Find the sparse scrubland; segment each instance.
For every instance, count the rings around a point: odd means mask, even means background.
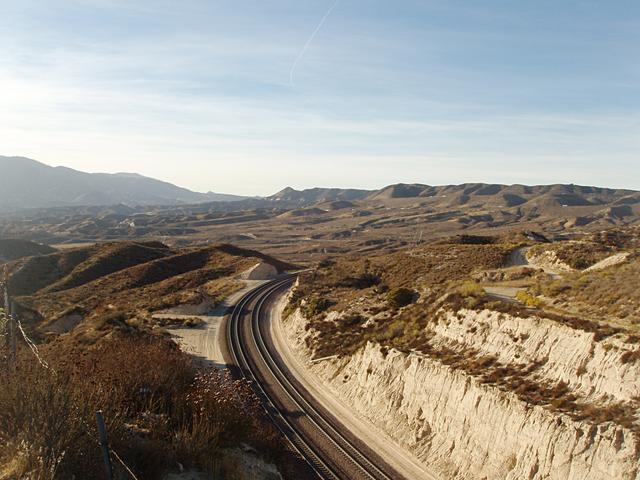
[[[313,337],[313,347],[319,351],[319,355],[350,354],[369,340],[400,343],[404,338],[413,341],[411,331],[419,329],[417,312],[432,307],[433,302],[452,289],[462,291],[470,300],[483,289],[475,282],[465,280],[478,269],[497,268],[504,264],[513,245],[497,245],[439,244],[386,256],[373,257],[365,260],[347,258],[321,265],[317,270],[303,275],[292,297],[286,313],[291,312],[300,307],[310,320],[309,328],[317,330],[318,334]],[[361,313],[381,320],[368,322],[364,325],[353,322],[327,320],[328,312]]]
[[[112,448],[140,478],[161,478],[168,472],[178,470],[178,464],[213,475],[235,478],[234,465],[225,461],[225,452],[245,444],[278,463],[282,444],[274,427],[264,419],[259,403],[246,383],[234,380],[226,373],[219,371],[198,371],[189,357],[168,340],[142,335],[117,333],[88,349],[77,345],[59,345],[54,342],[40,349],[50,368],[42,367],[28,350],[21,349],[16,365],[9,365],[6,348],[2,349],[0,363],[0,479],[49,479],[94,478],[103,468],[95,421],[95,411],[104,410]],[[114,462],[118,472],[122,470],[118,462]]]
[[[623,262],[605,269],[587,272],[578,272],[567,274],[561,278],[550,282],[537,282],[531,289],[534,293],[552,299],[560,305],[564,305],[591,317],[596,317],[627,326],[633,331],[640,331],[640,291],[639,287],[640,269],[640,256],[639,252],[634,252]]]
[[[598,242],[582,241],[564,241],[551,244],[546,244],[538,245],[532,248],[532,253],[541,252],[554,252],[558,260],[562,262],[573,269],[580,270],[588,268],[607,257],[615,253],[618,249],[613,245]]]
[[[234,458],[249,447],[267,462],[281,464],[286,447],[275,427],[265,419],[261,406],[247,383],[233,379],[228,372],[201,368],[168,337],[161,320],[152,319],[153,312],[178,305],[204,302],[210,308],[243,285],[235,276],[262,260],[281,270],[289,265],[255,252],[226,245],[187,250],[171,249],[157,242],[135,243],[124,242],[83,247],[27,258],[7,265],[10,273],[8,285],[28,336],[36,342],[44,364],[20,341],[16,363],[10,363],[5,321],[0,323],[0,480],[94,478],[103,467],[95,423],[95,411],[103,409],[113,449],[139,478],[159,478],[183,468],[201,472],[212,478],[247,478]]]
[[[257,211],[254,215],[275,215],[297,232],[281,245],[292,257],[317,260],[317,268],[301,274],[284,312],[289,342],[331,391],[445,478],[462,479],[579,478],[636,480],[640,453],[640,298],[638,294],[640,229],[623,227],[555,239],[550,233],[491,231],[498,219],[479,213],[468,196],[478,202],[488,194],[471,186],[452,197],[441,191],[435,199],[450,206],[428,207],[414,199],[388,198],[399,210],[390,210],[373,197],[362,212],[357,202],[336,209],[300,210],[293,216]],[[171,319],[153,315],[186,304],[209,310],[243,286],[237,275],[262,260],[281,270],[292,267],[260,253],[226,245],[203,245],[188,249],[137,240],[35,253],[8,263],[10,290],[24,324],[52,368],[42,368],[24,346],[20,350],[16,373],[6,366],[6,350],[2,351],[0,406],[0,478],[83,478],[100,467],[93,416],[97,408],[104,409],[114,448],[141,478],[158,478],[178,465],[235,478],[225,454],[245,444],[275,464],[283,455],[274,431],[265,423],[247,386],[222,374],[199,371],[167,338],[165,328],[173,326]],[[512,202],[517,212],[502,211],[501,225],[538,218],[535,205],[528,211],[522,198],[498,196],[491,205]],[[213,214],[199,212],[192,222],[238,222],[245,228],[240,212]],[[269,243],[274,225],[260,223],[244,240]],[[460,228],[483,224],[481,233],[442,237],[453,221]],[[328,227],[332,215],[355,223],[336,232]],[[417,236],[415,226],[434,225],[434,235]],[[593,225],[608,224],[609,214],[594,213]],[[546,214],[552,231],[557,228],[557,211]],[[198,326],[186,316],[181,326]]]
[[[555,251],[565,261],[583,270],[616,253],[626,252],[620,263],[589,271],[572,270],[558,277],[531,266],[511,266],[511,255],[515,248],[527,245],[511,243],[515,237],[443,240],[404,251],[363,260],[346,258],[322,263],[317,270],[301,276],[286,308],[289,337],[303,357],[311,359],[330,358],[321,365],[309,364],[333,390],[360,412],[448,478],[529,478],[533,468],[546,478],[563,478],[563,467],[553,468],[555,460],[587,478],[636,478],[640,449],[640,340],[638,333],[640,305],[637,289],[640,272],[637,250],[638,230],[631,228],[593,235],[573,242],[545,243],[532,247],[537,251]],[[464,395],[479,395],[475,402],[496,401],[493,424],[476,412],[463,419],[467,428],[453,438],[447,401],[455,393],[458,402],[472,402]],[[553,429],[556,460],[540,450],[533,460],[527,452],[538,446],[506,433],[496,451],[488,451],[480,438],[497,427],[518,432],[522,429],[523,421],[531,442],[544,442]],[[452,450],[461,444],[493,459],[483,465],[467,464],[465,450],[444,456],[439,446],[452,442]],[[457,392],[458,378],[466,378],[475,388]],[[412,378],[424,370],[429,372],[418,391]],[[582,451],[574,444],[560,439],[577,434]],[[391,410],[376,402],[380,396],[395,404]],[[528,421],[518,416],[522,410],[530,412]],[[607,450],[611,456],[605,460],[596,460]],[[585,430],[593,432],[592,439],[584,437]],[[372,412],[386,411],[382,418]],[[500,461],[511,466],[498,468]]]
[[[88,344],[110,329],[110,324],[120,324],[134,328],[151,330],[158,327],[158,321],[151,319],[152,313],[187,304],[213,308],[227,296],[242,287],[242,282],[236,278],[241,272],[261,261],[272,263],[281,271],[290,265],[250,250],[245,250],[229,245],[218,245],[195,249],[171,249],[157,242],[116,242],[67,250],[44,256],[33,257],[9,265],[12,274],[9,280],[9,291],[18,301],[22,316],[39,325],[39,333],[64,330],[67,324],[73,326],[70,333]],[[74,316],[78,321],[68,321]]]
[[[640,192],[573,185],[544,185],[538,186],[467,183],[458,185],[392,185],[377,191],[371,191],[316,188],[302,191],[287,188],[269,197],[235,202],[154,207],[121,205],[102,207],[67,207],[19,212],[0,218],[0,237],[24,238],[64,247],[80,242],[91,243],[113,240],[149,240],[164,238],[172,245],[204,246],[211,242],[228,242],[299,262],[312,262],[327,254],[359,253],[364,254],[392,252],[420,242],[427,242],[459,233],[461,241],[483,242],[514,230],[535,231],[551,238],[561,234],[571,235],[577,227],[584,231],[595,232],[607,228],[637,224],[640,217]]]

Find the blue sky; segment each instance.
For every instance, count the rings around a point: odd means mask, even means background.
[[[299,188],[325,186],[374,188],[401,181],[434,184],[471,182],[532,183],[568,182],[640,189],[640,1],[538,0],[425,0],[421,1],[339,0],[298,62],[303,47],[336,0],[280,1],[140,1],[108,0],[0,1],[0,154],[28,156],[52,165],[64,165],[87,171],[134,171],[195,189],[266,195],[288,185]]]

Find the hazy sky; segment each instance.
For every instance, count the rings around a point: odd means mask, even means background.
[[[24,155],[52,165],[64,165],[87,171],[135,171],[194,189],[249,194],[269,194],[285,186],[379,187],[399,181],[438,184],[476,181],[532,183],[568,182],[640,189],[640,2],[636,0],[317,0],[139,1],[129,0],[0,0],[0,155]]]

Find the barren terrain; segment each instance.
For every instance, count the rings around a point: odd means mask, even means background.
[[[223,367],[220,321],[228,306],[254,283],[286,270],[304,268],[284,310],[279,342],[316,390],[325,388],[325,403],[353,412],[366,435],[389,439],[398,457],[438,477],[471,480],[486,478],[614,478],[636,480],[640,424],[640,300],[636,283],[640,275],[639,192],[562,185],[535,187],[473,184],[444,187],[397,185],[374,192],[335,189],[285,190],[269,198],[175,207],[113,207],[67,208],[25,212],[0,218],[0,258],[8,280],[8,289],[26,331],[53,365],[88,351],[103,351],[126,341],[152,342],[146,363],[173,338],[208,366]],[[140,451],[128,452],[138,469],[146,469]],[[175,358],[179,368],[192,369],[191,363]],[[17,382],[14,397],[0,400],[11,403],[21,396]],[[197,465],[198,456],[183,454]],[[161,451],[170,444],[163,436]]]
[[[23,211],[0,219],[0,237],[18,237],[56,245],[69,243],[132,239],[154,240],[173,245],[203,245],[212,242],[228,242],[299,262],[315,261],[327,254],[340,254],[357,251],[362,253],[396,250],[425,241],[460,233],[484,234],[515,230],[539,231],[551,237],[558,237],[637,223],[640,218],[640,193],[635,191],[564,185],[543,186],[464,184],[436,187],[421,185],[393,185],[378,191],[319,189],[299,191],[288,188],[268,198],[172,207],[136,207],[121,205],[110,207],[81,207]]]

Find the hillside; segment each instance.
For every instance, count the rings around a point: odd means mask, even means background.
[[[133,206],[140,205],[169,205],[215,201],[224,201],[239,200],[244,197],[211,193],[206,194],[194,192],[168,183],[139,175],[127,173],[107,174],[99,173],[91,174],[64,167],[51,167],[31,159],[20,157],[8,157],[0,156],[0,213],[28,208],[37,208],[61,206],[80,206],[125,204]]]
[[[371,194],[368,198],[375,199],[426,198],[439,197],[442,204],[456,205],[477,204],[487,206],[492,205],[496,207],[514,207],[522,205],[537,206],[543,208],[589,206],[607,205],[612,207],[619,206],[632,206],[640,203],[640,192],[629,190],[604,188],[587,186],[558,184],[554,185],[510,185],[477,183],[473,184],[434,186],[415,184],[401,184],[391,185]]]
[[[258,252],[223,244],[193,249],[170,248],[158,242],[114,242],[64,250],[47,255],[32,257],[10,264],[9,293],[15,297],[23,312],[41,332],[60,332],[60,325],[69,325],[74,333],[92,338],[100,335],[105,317],[118,318],[124,327],[129,321],[142,328],[152,328],[154,323],[151,317],[154,312],[182,305],[196,305],[207,304],[212,309],[226,296],[243,287],[238,275],[260,262],[271,264],[280,272],[295,267]]]
[[[539,233],[551,238],[569,238],[573,235],[640,224],[640,192],[575,185],[522,185],[470,184],[437,186],[397,184],[375,191],[319,188],[300,191],[288,188],[270,197],[248,199],[232,202],[211,202],[185,205],[136,207],[125,205],[40,209],[0,216],[0,237],[21,238],[51,245],[101,242],[117,240],[156,241],[179,245],[202,246],[214,242],[232,242],[244,247],[299,262],[318,259],[327,254],[379,252],[391,252],[410,245],[458,234],[482,235],[526,230]]]
[[[535,478],[544,478],[637,479],[640,450],[640,299],[636,286],[640,273],[639,252],[640,233],[637,228],[621,228],[554,242],[536,243],[529,235],[483,236],[458,236],[388,254],[346,256],[321,262],[317,270],[302,275],[285,308],[281,331],[309,376],[356,413],[411,452],[427,468],[446,478],[465,480],[481,478]],[[556,269],[566,258],[578,258],[575,268],[567,265],[560,274]]]
[[[368,196],[371,192],[366,190],[329,188],[315,188],[303,190],[296,190],[290,187],[288,187],[266,198],[265,201],[272,201],[305,205],[323,202],[344,201],[360,200]]]
[[[46,245],[19,239],[4,239],[0,238],[0,263],[37,255],[44,255],[55,252],[55,249]]]

